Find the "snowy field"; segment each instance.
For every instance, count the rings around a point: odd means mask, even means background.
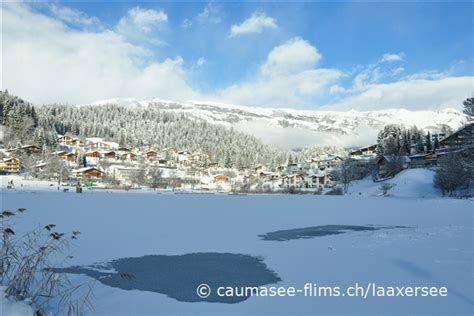
[[[17,220],[20,230],[55,223],[60,231],[80,230],[82,234],[71,249],[74,256],[66,266],[85,266],[123,258],[150,255],[182,255],[196,253],[229,253],[261,257],[268,268],[276,273],[281,280],[272,285],[302,289],[307,282],[325,286],[338,286],[343,288],[357,283],[364,286],[372,281],[381,286],[446,286],[449,292],[446,297],[307,297],[301,295],[290,297],[252,297],[235,304],[199,302],[182,302],[163,294],[147,291],[120,289],[97,282],[94,286],[94,308],[97,315],[342,315],[472,315],[474,311],[473,243],[474,232],[473,201],[430,197],[432,192],[427,192],[425,198],[379,197],[374,186],[373,193],[359,195],[358,190],[370,184],[362,182],[354,186],[351,196],[227,195],[168,194],[101,192],[86,192],[82,194],[57,192],[46,184],[40,188],[25,183],[23,189],[3,191],[1,197],[2,209],[14,209],[25,206],[28,210]],[[407,228],[394,228],[369,231],[355,231],[311,238],[282,241],[263,240],[259,235],[281,230],[289,230],[322,225],[403,226]],[[92,279],[84,275],[71,274],[71,281],[82,282]]]

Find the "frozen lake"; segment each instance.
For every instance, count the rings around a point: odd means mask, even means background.
[[[28,208],[17,224],[23,229],[54,223],[60,232],[78,230],[82,233],[70,251],[74,256],[65,267],[84,267],[94,264],[109,264],[115,260],[125,267],[145,265],[148,276],[157,266],[154,282],[159,283],[164,268],[177,272],[178,263],[196,262],[195,266],[184,266],[190,278],[200,274],[222,283],[230,272],[237,279],[246,280],[245,271],[254,272],[255,265],[264,272],[273,271],[276,275],[255,283],[303,289],[305,283],[344,288],[357,283],[364,286],[372,282],[382,286],[446,286],[449,294],[445,297],[312,297],[302,295],[279,297],[252,297],[232,303],[180,299],[180,289],[184,287],[182,278],[176,277],[176,284],[173,288],[174,277],[166,277],[167,291],[159,292],[145,288],[98,283],[94,286],[96,315],[215,314],[253,315],[362,314],[472,314],[474,310],[473,285],[473,261],[474,217],[472,200],[365,197],[263,195],[232,196],[226,195],[156,194],[88,192],[83,194],[50,192],[22,193],[2,193],[2,209]],[[221,270],[218,264],[203,275],[202,268],[209,259],[219,263],[223,257],[227,270]],[[94,277],[85,273],[71,275],[72,280],[79,281]],[[123,258],[139,258],[149,255],[152,261],[128,261]],[[258,279],[260,274],[247,279]]]

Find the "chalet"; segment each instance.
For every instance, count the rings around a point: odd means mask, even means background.
[[[74,138],[70,141],[69,141],[68,145],[72,147],[81,148],[85,147],[86,144],[84,140],[82,139],[76,138]]]
[[[127,152],[131,152],[132,151],[131,148],[123,146],[121,146],[117,148],[117,151],[120,152],[125,152],[123,153]]]
[[[20,151],[24,152],[28,154],[38,154],[42,152],[41,148],[39,146],[33,145],[26,145],[21,147],[20,146],[19,151]]]
[[[110,149],[110,145],[104,142],[97,142],[89,144],[89,148],[92,149],[97,149],[108,150]]]
[[[259,179],[263,181],[274,181],[279,179],[279,175],[272,172],[267,172],[263,171],[257,174],[258,179]]]
[[[425,168],[432,167],[437,165],[437,156],[435,152],[427,152],[425,153],[420,153],[413,155],[409,156],[410,160],[410,164],[409,167],[412,168]]]
[[[214,176],[214,182],[219,183],[226,183],[230,181],[230,177],[222,174],[218,174]]]
[[[374,158],[373,158],[369,156],[365,157],[361,156],[356,158],[352,157],[347,159],[347,162],[350,166],[351,167],[354,179],[361,179],[368,175],[373,169],[374,164],[373,163]]]
[[[208,168],[216,168],[218,167],[218,163],[216,162],[209,162],[208,164]]]
[[[447,151],[459,149],[463,147],[467,147],[474,146],[474,122],[470,122],[455,132],[450,135],[439,141],[439,146],[441,151]]]
[[[94,167],[86,167],[74,170],[73,169],[73,173],[76,178],[81,179],[99,179],[103,177],[104,173],[100,170]]]
[[[370,158],[375,156],[376,154],[377,145],[375,144],[373,145],[354,150],[349,153],[349,157],[354,159],[363,158],[369,157]]]
[[[57,151],[53,153],[55,154],[60,158],[66,160],[67,158],[68,152],[66,151]]]
[[[380,179],[383,178],[387,178],[392,177],[396,174],[402,170],[407,168],[410,162],[410,158],[407,156],[385,155],[377,158],[374,163],[375,163],[376,177]]]
[[[341,164],[343,160],[341,157],[337,156],[330,156],[325,159],[319,160],[317,162],[319,170],[323,171],[324,170],[327,168],[333,168],[337,167]]]
[[[330,178],[328,174],[319,172],[315,174],[313,173],[308,174],[305,178],[305,187],[310,188],[324,187],[324,186],[330,182]]]
[[[303,187],[304,185],[304,176],[301,174],[294,174],[292,175],[286,175],[282,177],[282,186],[285,187]]]
[[[61,145],[70,145],[70,143],[73,139],[73,137],[66,135],[58,135],[58,143]]]
[[[137,155],[135,153],[131,152],[126,152],[128,153],[124,153],[120,155],[120,159],[130,161],[135,161],[137,159]]]
[[[106,159],[116,159],[117,156],[115,151],[108,151],[103,153],[103,157]]]
[[[44,162],[36,164],[33,168],[34,170],[34,171],[38,172],[42,172],[46,169],[47,165],[48,164]]]
[[[96,150],[92,151],[90,151],[86,153],[86,157],[90,158],[94,158],[97,159],[101,157],[101,155],[100,151]]]
[[[75,162],[77,159],[77,154],[75,153],[68,153],[66,156],[66,160],[69,162]]]
[[[153,150],[149,150],[145,152],[144,155],[147,159],[152,159],[157,157],[159,153],[157,151]]]
[[[21,164],[19,159],[15,158],[4,158],[0,163],[0,170],[2,173],[13,174],[11,173],[16,174],[20,172],[20,170]]]

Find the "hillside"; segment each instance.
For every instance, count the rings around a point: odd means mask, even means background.
[[[403,109],[392,109],[381,111],[358,112],[353,110],[347,112],[325,111],[314,111],[291,109],[259,108],[222,104],[218,103],[193,101],[181,103],[156,99],[140,101],[129,99],[111,99],[97,102],[93,105],[117,104],[128,107],[143,108],[152,108],[174,113],[184,113],[193,118],[205,120],[209,123],[233,127],[237,130],[251,134],[261,139],[267,143],[285,149],[301,148],[315,146],[327,146],[354,147],[363,146],[374,142],[378,132],[386,123],[398,124],[408,127],[415,125],[420,128],[432,131],[439,131],[446,128],[455,129],[459,128],[467,119],[465,115],[459,111],[452,109],[446,109],[438,111],[410,111]]]
[[[441,191],[433,187],[435,171],[427,169],[408,169],[402,171],[393,178],[382,182],[373,182],[370,176],[361,180],[353,182],[349,188],[348,195],[363,196],[382,196],[381,186],[384,184],[389,184],[393,185],[388,194],[393,197],[414,198],[432,198],[441,196]]]

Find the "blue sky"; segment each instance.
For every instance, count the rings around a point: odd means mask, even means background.
[[[55,2],[30,4],[3,4],[3,20],[3,70],[2,87],[38,102],[86,102],[117,97],[142,99],[154,97],[181,101],[191,99],[208,100],[254,106],[338,109],[375,109],[391,107],[420,108],[456,107],[464,99],[473,94],[473,2],[326,3],[230,2],[146,2],[142,3],[118,2]],[[57,81],[65,93],[34,85],[34,80],[45,76]],[[25,76],[33,81],[25,83]],[[37,27],[27,27],[30,22]]]

